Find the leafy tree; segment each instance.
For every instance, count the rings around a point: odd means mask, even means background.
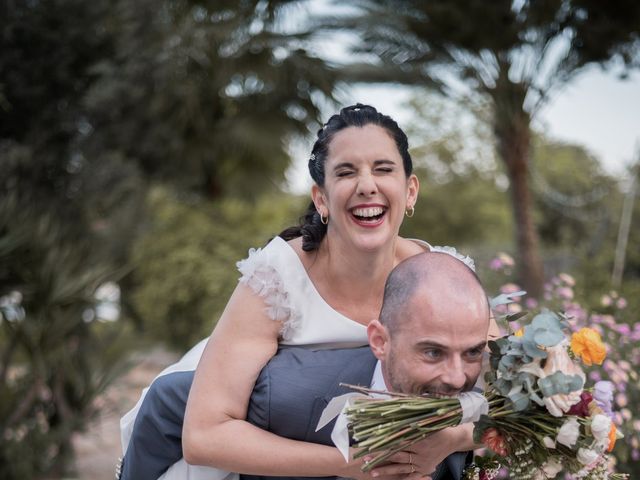
[[[542,294],[543,272],[532,212],[532,200],[529,185],[529,159],[531,147],[530,121],[550,97],[589,65],[609,66],[620,62],[628,67],[640,66],[639,47],[640,4],[626,0],[602,2],[592,0],[557,0],[542,2],[502,0],[489,2],[477,0],[431,1],[427,2],[390,0],[376,1],[361,0],[353,3],[355,14],[334,21],[332,26],[357,32],[359,40],[354,50],[374,58],[379,64],[358,69],[352,66],[347,73],[353,78],[380,80],[396,77],[396,81],[431,86],[450,96],[461,96],[490,104],[493,115],[492,126],[497,142],[497,150],[505,166],[509,181],[523,284],[535,296]]]
[[[333,75],[322,60],[311,55],[305,48],[307,35],[296,14],[298,1],[241,1],[185,0],[158,2],[154,0],[131,2],[122,0],[110,11],[105,26],[116,39],[115,55],[94,66],[100,77],[85,99],[90,113],[87,121],[92,131],[84,146],[94,153],[117,148],[127,158],[134,159],[146,175],[213,198],[228,194],[255,196],[259,191],[281,186],[289,159],[285,141],[293,134],[306,134],[308,126],[319,119],[319,104],[332,97]]]
[[[288,160],[283,143],[287,134],[305,131],[317,114],[316,103],[332,90],[331,76],[325,74],[323,62],[305,54],[303,36],[280,29],[281,9],[296,2],[118,1],[56,0],[0,3],[0,14],[0,202],[0,402],[0,478],[26,478],[63,471],[70,456],[70,435],[81,429],[94,412],[93,400],[104,388],[122,359],[127,342],[112,342],[116,332],[127,328],[88,320],[97,312],[96,287],[108,280],[121,282],[124,318],[135,314],[129,261],[133,240],[146,227],[144,206],[148,184],[160,179],[180,188],[196,186],[196,193],[218,198],[229,193],[251,196],[280,183]]]
[[[508,243],[511,221],[505,199],[506,193],[496,180],[502,175],[494,159],[491,134],[482,118],[484,112],[480,111],[471,114],[467,106],[421,90],[408,104],[414,118],[407,128],[408,137],[421,143],[412,146],[411,151],[421,188],[414,218],[405,220],[402,231],[405,236],[423,238],[435,245],[449,245],[461,248],[481,261],[484,253],[482,246],[501,246]]]
[[[532,189],[535,193],[536,224],[543,243],[549,246],[570,246],[573,251],[580,250],[587,256],[592,256],[606,245],[610,239],[608,234],[618,222],[615,216],[620,200],[617,182],[603,171],[598,161],[581,147],[569,144],[549,141],[537,135],[533,140],[531,162]]]

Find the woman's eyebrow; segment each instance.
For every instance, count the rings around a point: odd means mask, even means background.
[[[341,162],[333,167],[334,172],[335,171],[342,168],[354,168],[354,166],[352,163],[348,162]]]

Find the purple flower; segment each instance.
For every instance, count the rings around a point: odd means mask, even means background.
[[[596,382],[601,380],[601,377],[600,372],[594,370],[589,373],[589,376],[591,380],[596,381]]]
[[[630,335],[631,331],[630,326],[627,324],[621,324],[617,325],[617,330],[619,334],[627,336],[628,335]]]
[[[613,393],[614,387],[612,382],[608,381],[599,381],[594,385],[593,394],[594,399],[599,407],[611,418],[613,418],[612,404],[613,400]]]
[[[495,258],[491,260],[489,267],[490,269],[495,271],[500,270],[503,266],[502,262],[499,258]]]

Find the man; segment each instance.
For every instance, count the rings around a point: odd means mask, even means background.
[[[414,394],[430,393],[453,395],[472,389],[480,373],[489,324],[489,309],[486,296],[474,272],[457,259],[444,253],[425,253],[408,258],[394,269],[387,280],[380,318],[367,326],[370,348],[327,351],[313,351],[296,348],[282,349],[261,373],[251,398],[247,420],[278,435],[293,439],[330,444],[331,424],[316,432],[315,427],[322,411],[330,399],[347,391],[340,383],[370,385],[374,388]],[[132,439],[124,460],[122,479],[156,478],[182,455],[181,444],[182,419],[193,372],[183,372],[155,381],[138,416]],[[470,439],[470,424],[440,432],[411,447],[411,451],[396,457],[396,462],[376,469],[380,477],[411,474],[416,478],[431,474],[434,479],[459,479],[468,456],[465,452],[475,447]],[[242,475],[246,479],[259,477]],[[454,450],[462,453],[449,455]]]

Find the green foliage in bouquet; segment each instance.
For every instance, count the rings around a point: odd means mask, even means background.
[[[585,380],[578,375],[568,375],[559,371],[540,379],[530,371],[522,370],[523,366],[532,362],[536,359],[543,359],[547,357],[546,347],[551,347],[559,343],[564,337],[563,329],[568,329],[567,321],[555,312],[544,311],[534,317],[531,323],[521,336],[513,335],[489,342],[489,347],[491,351],[490,361],[491,371],[486,373],[486,381],[492,385],[500,394],[510,399],[516,412],[526,410],[530,405],[530,401],[534,401],[539,405],[544,405],[540,394],[549,397],[558,394],[566,394],[581,389]]]

